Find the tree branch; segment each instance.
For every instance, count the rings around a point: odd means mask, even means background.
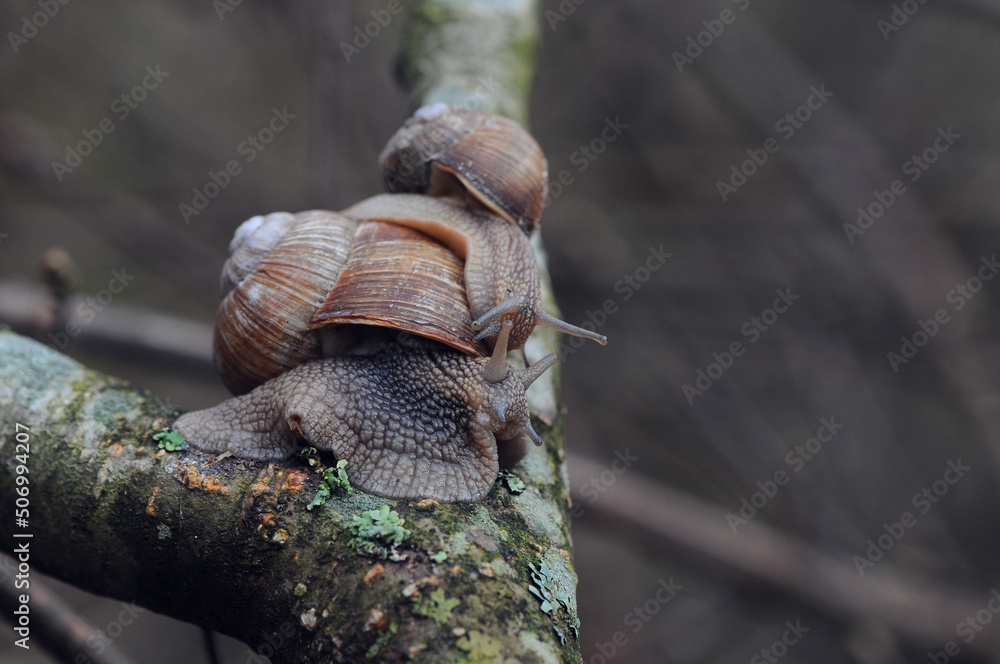
[[[210,456],[190,450],[170,453],[156,448],[151,436],[176,416],[167,406],[117,381],[89,370],[38,343],[8,332],[0,334],[0,494],[10,497],[0,517],[0,535],[7,550],[28,541],[31,566],[93,592],[108,595],[232,635],[277,662],[350,661],[375,653],[382,662],[413,656],[415,661],[437,661],[497,651],[519,659],[573,660],[576,655],[574,584],[569,557],[568,520],[558,431],[542,427],[549,443],[517,468],[528,489],[516,497],[498,484],[482,504],[443,505],[432,502],[392,501],[360,493],[331,497],[324,507],[306,509],[319,489],[320,471],[299,457],[274,465]],[[382,560],[354,542],[350,527],[355,518],[385,505],[399,514],[410,534]],[[27,467],[29,515],[26,526],[15,521],[14,500],[19,464]],[[561,595],[546,614],[535,593]],[[16,540],[13,533],[32,533],[30,540]]]
[[[522,123],[526,122],[528,94],[534,72],[534,59],[538,35],[538,3],[534,0],[516,0],[512,3],[493,0],[423,0],[410,19],[400,60],[400,74],[418,104],[441,102],[462,105],[469,109],[500,114]]]

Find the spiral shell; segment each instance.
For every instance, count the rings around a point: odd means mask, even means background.
[[[223,286],[229,289],[216,318],[214,349],[216,367],[226,386],[235,394],[242,394],[304,362],[343,353],[365,335],[360,324],[407,332],[449,345],[468,355],[485,356],[490,352],[484,343],[476,341],[466,297],[461,260],[443,246],[422,233],[396,225],[370,221],[357,221],[329,211],[310,211],[297,214],[279,213],[250,219],[237,230],[232,246],[234,250],[223,270]]]
[[[409,332],[446,344],[468,355],[484,356],[490,353],[485,343],[475,341],[463,277],[463,262],[453,253],[421,232],[389,223],[365,221],[361,225],[341,276],[314,317],[311,329],[341,324],[361,323]]]
[[[516,123],[501,116],[477,113],[458,107],[436,104],[419,109],[390,139],[379,158],[383,181],[388,192],[425,193],[432,196],[453,195],[460,192],[468,192],[483,205],[529,234],[537,227],[546,203],[548,184],[547,163],[541,149],[532,136]]]

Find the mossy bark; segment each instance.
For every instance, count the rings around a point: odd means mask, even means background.
[[[461,105],[471,110],[498,113],[522,123],[526,122],[528,93],[534,74],[534,59],[538,38],[539,3],[535,0],[424,0],[416,6],[407,28],[399,69],[402,78],[418,104],[441,102]]]
[[[516,496],[500,481],[481,504],[393,501],[357,492],[331,498],[313,510],[305,509],[318,491],[325,455],[315,467],[299,456],[280,463],[258,463],[232,458],[218,459],[186,448],[176,452],[158,450],[152,434],[169,425],[178,414],[152,397],[90,370],[32,340],[5,331],[0,333],[0,482],[0,540],[8,551],[28,541],[31,567],[91,591],[127,601],[237,637],[276,662],[355,661],[369,656],[381,661],[488,661],[553,662],[578,660],[568,526],[560,427],[535,423],[548,442],[516,469],[527,488]],[[349,529],[355,517],[386,504],[399,514],[410,534],[384,558],[359,546]],[[27,476],[28,524],[15,521],[16,477]],[[544,608],[538,594],[563,598]],[[13,533],[29,533],[34,537],[17,539]]]

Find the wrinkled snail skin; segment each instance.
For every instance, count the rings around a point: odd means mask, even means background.
[[[502,381],[490,382],[482,377],[489,359],[469,357],[442,347],[407,347],[392,343],[373,355],[336,357],[308,362],[244,394],[209,409],[184,414],[174,426],[196,449],[219,453],[230,450],[237,456],[264,460],[285,459],[304,443],[346,459],[349,479],[358,489],[388,497],[405,499],[432,498],[445,502],[475,502],[481,500],[494,484],[502,456],[508,464],[520,460],[526,451],[526,440],[538,439],[530,424],[525,392],[527,386],[556,360],[552,354],[526,371],[508,368]]]

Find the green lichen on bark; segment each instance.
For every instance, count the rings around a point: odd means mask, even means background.
[[[32,541],[32,566],[86,589],[139,604],[240,638],[275,662],[354,661],[368,656],[378,661],[481,662],[494,643],[502,643],[504,655],[522,662],[578,661],[579,651],[575,638],[561,644],[558,634],[570,634],[576,611],[547,614],[531,591],[533,569],[545,563],[556,581],[572,593],[574,582],[569,551],[566,491],[556,456],[536,448],[517,470],[527,489],[516,497],[498,484],[481,504],[440,504],[434,501],[394,501],[358,492],[329,496],[325,505],[307,510],[322,480],[323,468],[297,456],[280,463],[251,462],[230,457],[218,459],[189,449],[169,453],[158,449],[153,434],[170,425],[178,413],[147,395],[86,369],[36,342],[0,331],[0,495],[13,497],[16,423],[30,427],[31,530],[41,535]],[[384,505],[400,515],[409,533],[386,561],[363,553],[351,542],[354,518]],[[0,512],[0,537],[9,549],[16,526],[12,509]],[[562,426],[558,419],[552,428],[536,423],[549,447],[562,444],[551,434]],[[332,457],[319,455],[325,465],[334,466]]]

